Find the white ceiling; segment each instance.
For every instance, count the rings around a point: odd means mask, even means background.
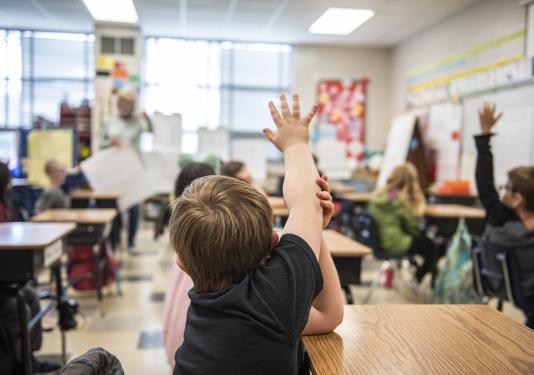
[[[392,46],[413,35],[424,30],[457,13],[480,0],[134,0],[139,16],[142,29],[145,35],[177,36],[196,38],[261,41],[314,44],[334,44]],[[89,32],[93,30],[93,20],[81,0],[0,0],[0,27]],[[329,6],[373,9],[377,15],[349,36],[330,36],[312,35],[307,31],[312,22]]]

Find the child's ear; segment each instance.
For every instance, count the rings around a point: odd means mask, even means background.
[[[187,273],[185,266],[183,262],[179,256],[176,256],[176,263],[178,267],[182,270]]]
[[[279,241],[279,236],[277,232],[273,230],[272,232],[271,239],[271,252],[276,247]]]

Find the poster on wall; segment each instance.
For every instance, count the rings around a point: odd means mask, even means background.
[[[339,175],[350,175],[350,170],[354,168],[364,159],[365,143],[365,120],[366,94],[368,79],[360,80],[320,80],[317,85],[318,105],[316,136],[317,143],[329,144],[333,146],[329,148],[325,147],[318,147],[319,166],[326,167],[334,164],[345,169],[345,174],[342,170],[330,171],[325,167],[327,173]],[[343,158],[347,161],[343,164],[339,160]]]

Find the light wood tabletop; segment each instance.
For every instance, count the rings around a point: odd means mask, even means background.
[[[71,193],[70,194],[71,199],[92,199],[99,200],[97,199],[106,200],[116,200],[122,197],[124,193],[118,192],[97,192],[90,190],[78,190]]]
[[[342,194],[354,192],[357,190],[353,187],[339,182],[332,182],[330,183],[331,191],[335,194]]]
[[[117,209],[50,209],[36,215],[31,219],[35,222],[71,222],[84,225],[102,225],[110,223],[115,217],[117,213]]]
[[[425,211],[425,216],[429,217],[438,218],[455,218],[478,219],[484,219],[486,215],[484,209],[455,204],[428,204]]]
[[[44,249],[56,241],[62,238],[77,227],[72,223],[40,223],[14,222],[12,223],[0,223],[0,250],[8,250],[29,249],[40,250]]]
[[[304,337],[304,343],[310,357],[311,366],[313,374],[497,374],[521,374],[534,373],[534,331],[512,320],[501,313],[484,305],[367,305],[363,306],[345,306],[344,322],[331,334]]]
[[[347,192],[349,193],[344,193],[339,195],[340,199],[355,203],[366,203],[370,201],[372,196],[372,193],[368,192]]]
[[[275,208],[284,208],[286,207],[285,203],[284,198],[280,197],[269,196],[267,198],[271,207],[274,209]]]
[[[330,229],[323,230],[323,235],[327,246],[334,257],[364,257],[372,254],[372,249],[342,234]]]

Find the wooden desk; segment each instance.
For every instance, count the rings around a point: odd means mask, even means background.
[[[486,216],[484,209],[473,207],[466,206],[455,204],[428,204],[425,211],[425,216],[435,218],[450,218],[455,219],[459,218],[472,219],[476,219],[483,220]]]
[[[78,190],[70,193],[70,198],[74,200],[80,200],[78,199],[89,200],[116,200],[120,199],[124,194],[120,192],[97,192],[89,190]]]
[[[352,186],[341,183],[337,182],[339,183],[331,182],[330,185],[332,193],[340,195],[341,194],[351,193],[356,191],[356,189]]]
[[[350,192],[348,193],[340,194],[339,197],[342,201],[343,200],[353,203],[357,203],[361,204],[363,203],[367,203],[371,200],[372,194],[373,193],[365,192]]]
[[[333,230],[327,229],[323,231],[323,234],[326,244],[330,251],[333,257],[364,257],[372,254],[372,250],[368,247],[359,243],[344,235]]]
[[[24,374],[33,374],[31,349],[29,333],[29,325],[24,295],[22,291],[28,281],[33,280],[41,269],[45,267],[51,267],[56,285],[55,298],[32,319],[40,319],[52,309],[59,304],[64,295],[60,266],[60,260],[63,249],[62,239],[77,227],[71,223],[60,224],[40,223],[0,223],[0,281],[8,284],[4,287],[10,289],[17,301],[17,311],[21,341],[21,349]],[[60,325],[63,364],[66,359],[65,329]],[[62,312],[58,308],[59,322],[63,321]]]
[[[267,198],[271,207],[274,209],[275,208],[284,208],[286,207],[285,203],[284,198],[280,197],[269,196]]]
[[[83,225],[102,225],[110,223],[114,219],[117,214],[117,210],[113,209],[50,209],[36,215],[31,219],[35,222],[71,222]]]
[[[344,320],[334,333],[304,337],[304,343],[309,355],[313,374],[496,374],[521,374],[534,373],[534,331],[510,319],[503,314],[486,306],[480,305],[367,305],[365,306],[346,306]]]

